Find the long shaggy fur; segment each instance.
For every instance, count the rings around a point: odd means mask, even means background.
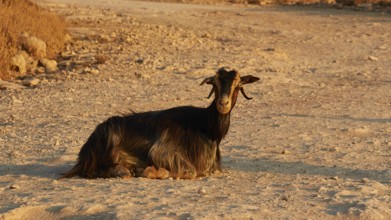
[[[134,113],[129,115],[112,117],[97,126],[79,152],[77,164],[60,178],[69,178],[75,176],[87,178],[98,178],[143,176],[146,168],[152,167],[156,170],[169,172],[164,178],[169,176],[179,178],[192,178],[205,175],[221,169],[221,158],[219,144],[228,131],[230,123],[230,114],[220,114],[216,107],[219,95],[214,85],[216,97],[208,108],[199,108],[190,106],[178,107],[165,110],[140,113]],[[241,87],[237,87],[232,95],[232,109],[235,104],[238,93]]]

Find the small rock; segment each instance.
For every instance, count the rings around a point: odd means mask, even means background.
[[[289,151],[288,150],[284,150],[280,153],[283,154],[289,154]]]
[[[101,43],[106,43],[111,41],[111,40],[110,36],[109,36],[105,34],[101,34],[103,35],[99,35],[99,40],[97,40]]]
[[[92,74],[99,74],[99,70],[95,69],[91,69],[90,72]]]
[[[27,78],[23,80],[22,83],[24,86],[35,86],[39,84],[40,82],[40,80],[36,78]]]
[[[326,188],[322,186],[318,189],[318,192],[327,192],[328,191],[327,188]]]
[[[45,68],[43,67],[40,67],[36,68],[35,72],[38,74],[42,74],[45,73]]]
[[[19,54],[11,58],[11,69],[15,71],[19,72],[23,74],[26,73],[27,69],[27,67],[26,69],[27,63],[25,57],[23,55]]]
[[[326,84],[324,83],[320,83],[319,86],[321,88],[325,88],[326,86]]]
[[[332,176],[334,177],[330,177],[330,179],[334,180],[338,180],[340,178],[337,176]]]
[[[340,148],[338,147],[332,147],[330,150],[330,152],[336,152],[340,151]]]
[[[276,49],[274,48],[266,48],[265,51],[276,51]]]
[[[6,90],[8,89],[13,90],[17,90],[23,88],[21,85],[10,82],[4,81],[0,79],[0,90]]]
[[[204,195],[206,194],[206,190],[204,188],[200,188],[198,191],[199,194]]]
[[[372,61],[376,61],[379,59],[377,57],[373,56],[369,56],[368,59]]]
[[[16,184],[14,184],[10,186],[10,189],[19,189],[22,188],[18,185]]]
[[[166,193],[171,194],[177,193],[177,191],[173,189],[168,189],[166,192]]]
[[[57,65],[60,69],[69,70],[72,68],[72,62],[67,60],[63,61],[62,61],[57,64]]]
[[[84,67],[83,73],[90,73],[91,72],[91,68],[90,67],[86,67],[85,69]]]
[[[289,201],[289,196],[288,195],[284,195],[280,198],[284,201]]]
[[[127,36],[125,40],[125,42],[129,43],[132,42],[132,38],[129,36]]]
[[[14,96],[12,96],[12,100],[13,104],[23,104],[23,102]]]
[[[44,67],[45,67],[45,71],[48,73],[52,73],[57,71],[58,70],[57,67],[57,62],[54,60],[45,59],[41,59],[39,62],[40,65]]]
[[[211,35],[208,33],[203,34],[201,37],[204,38],[211,38]]]
[[[46,47],[47,47],[45,42],[37,38],[32,36],[28,36],[26,33],[22,39],[22,48],[30,54],[30,55],[40,59],[46,56]]]
[[[387,47],[384,45],[377,47],[377,49],[382,50],[387,50]]]

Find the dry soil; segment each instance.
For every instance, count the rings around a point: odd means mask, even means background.
[[[127,0],[36,0],[39,4],[65,16],[72,25],[73,42],[62,55],[62,70],[55,74],[37,75],[40,83],[31,87],[5,86],[0,95],[0,218],[5,219],[287,219],[391,219],[391,213],[391,43],[391,15],[387,14],[316,7],[270,7],[223,5],[200,5],[142,2]],[[111,116],[136,111],[158,110],[181,105],[207,106],[211,101],[205,98],[211,88],[199,85],[203,78],[211,76],[222,66],[234,68],[242,74],[254,74],[263,80],[246,87],[247,94],[255,99],[248,101],[240,96],[233,112],[229,134],[221,144],[224,173],[194,180],[108,179],[87,180],[78,178],[58,180],[59,174],[69,169],[75,162],[80,148],[97,124]]]

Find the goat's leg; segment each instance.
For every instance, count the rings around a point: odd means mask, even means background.
[[[194,179],[197,175],[195,167],[181,154],[176,152],[172,152],[169,148],[160,147],[156,147],[151,149],[148,160],[149,160],[148,164],[150,164],[152,168],[148,169],[148,167],[144,172],[144,176],[148,176],[145,174],[150,172],[155,173],[154,169],[158,172],[160,171],[160,175],[164,176],[165,178],[171,177],[178,179]],[[165,176],[165,172],[166,171],[169,173],[168,177]],[[161,171],[161,169],[164,169],[164,171]],[[156,166],[158,169],[155,168]],[[153,176],[152,174],[149,175]]]
[[[132,177],[134,173],[131,170],[134,166],[137,161],[135,157],[124,151],[122,146],[123,144],[123,136],[124,122],[122,117],[112,117],[105,122],[98,126],[96,130],[92,136],[94,139],[95,145],[92,145],[91,157],[94,158],[93,163],[95,166],[97,177],[106,178],[118,177],[123,178],[128,178]]]
[[[125,179],[130,178],[133,176],[129,170],[125,167],[121,165],[118,165],[116,166],[110,170],[112,175]]]
[[[121,165],[115,165],[99,172],[98,176],[102,178],[117,178],[117,177],[125,179],[130,178],[133,176],[129,169]]]

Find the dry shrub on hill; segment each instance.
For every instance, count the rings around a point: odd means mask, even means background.
[[[46,58],[55,58],[58,53],[63,49],[66,39],[65,40],[66,28],[66,22],[57,15],[41,8],[28,0],[0,0],[0,75],[0,79],[7,79],[17,75],[17,73],[10,71],[11,60],[22,48],[23,35],[33,36],[40,39],[46,43]]]

